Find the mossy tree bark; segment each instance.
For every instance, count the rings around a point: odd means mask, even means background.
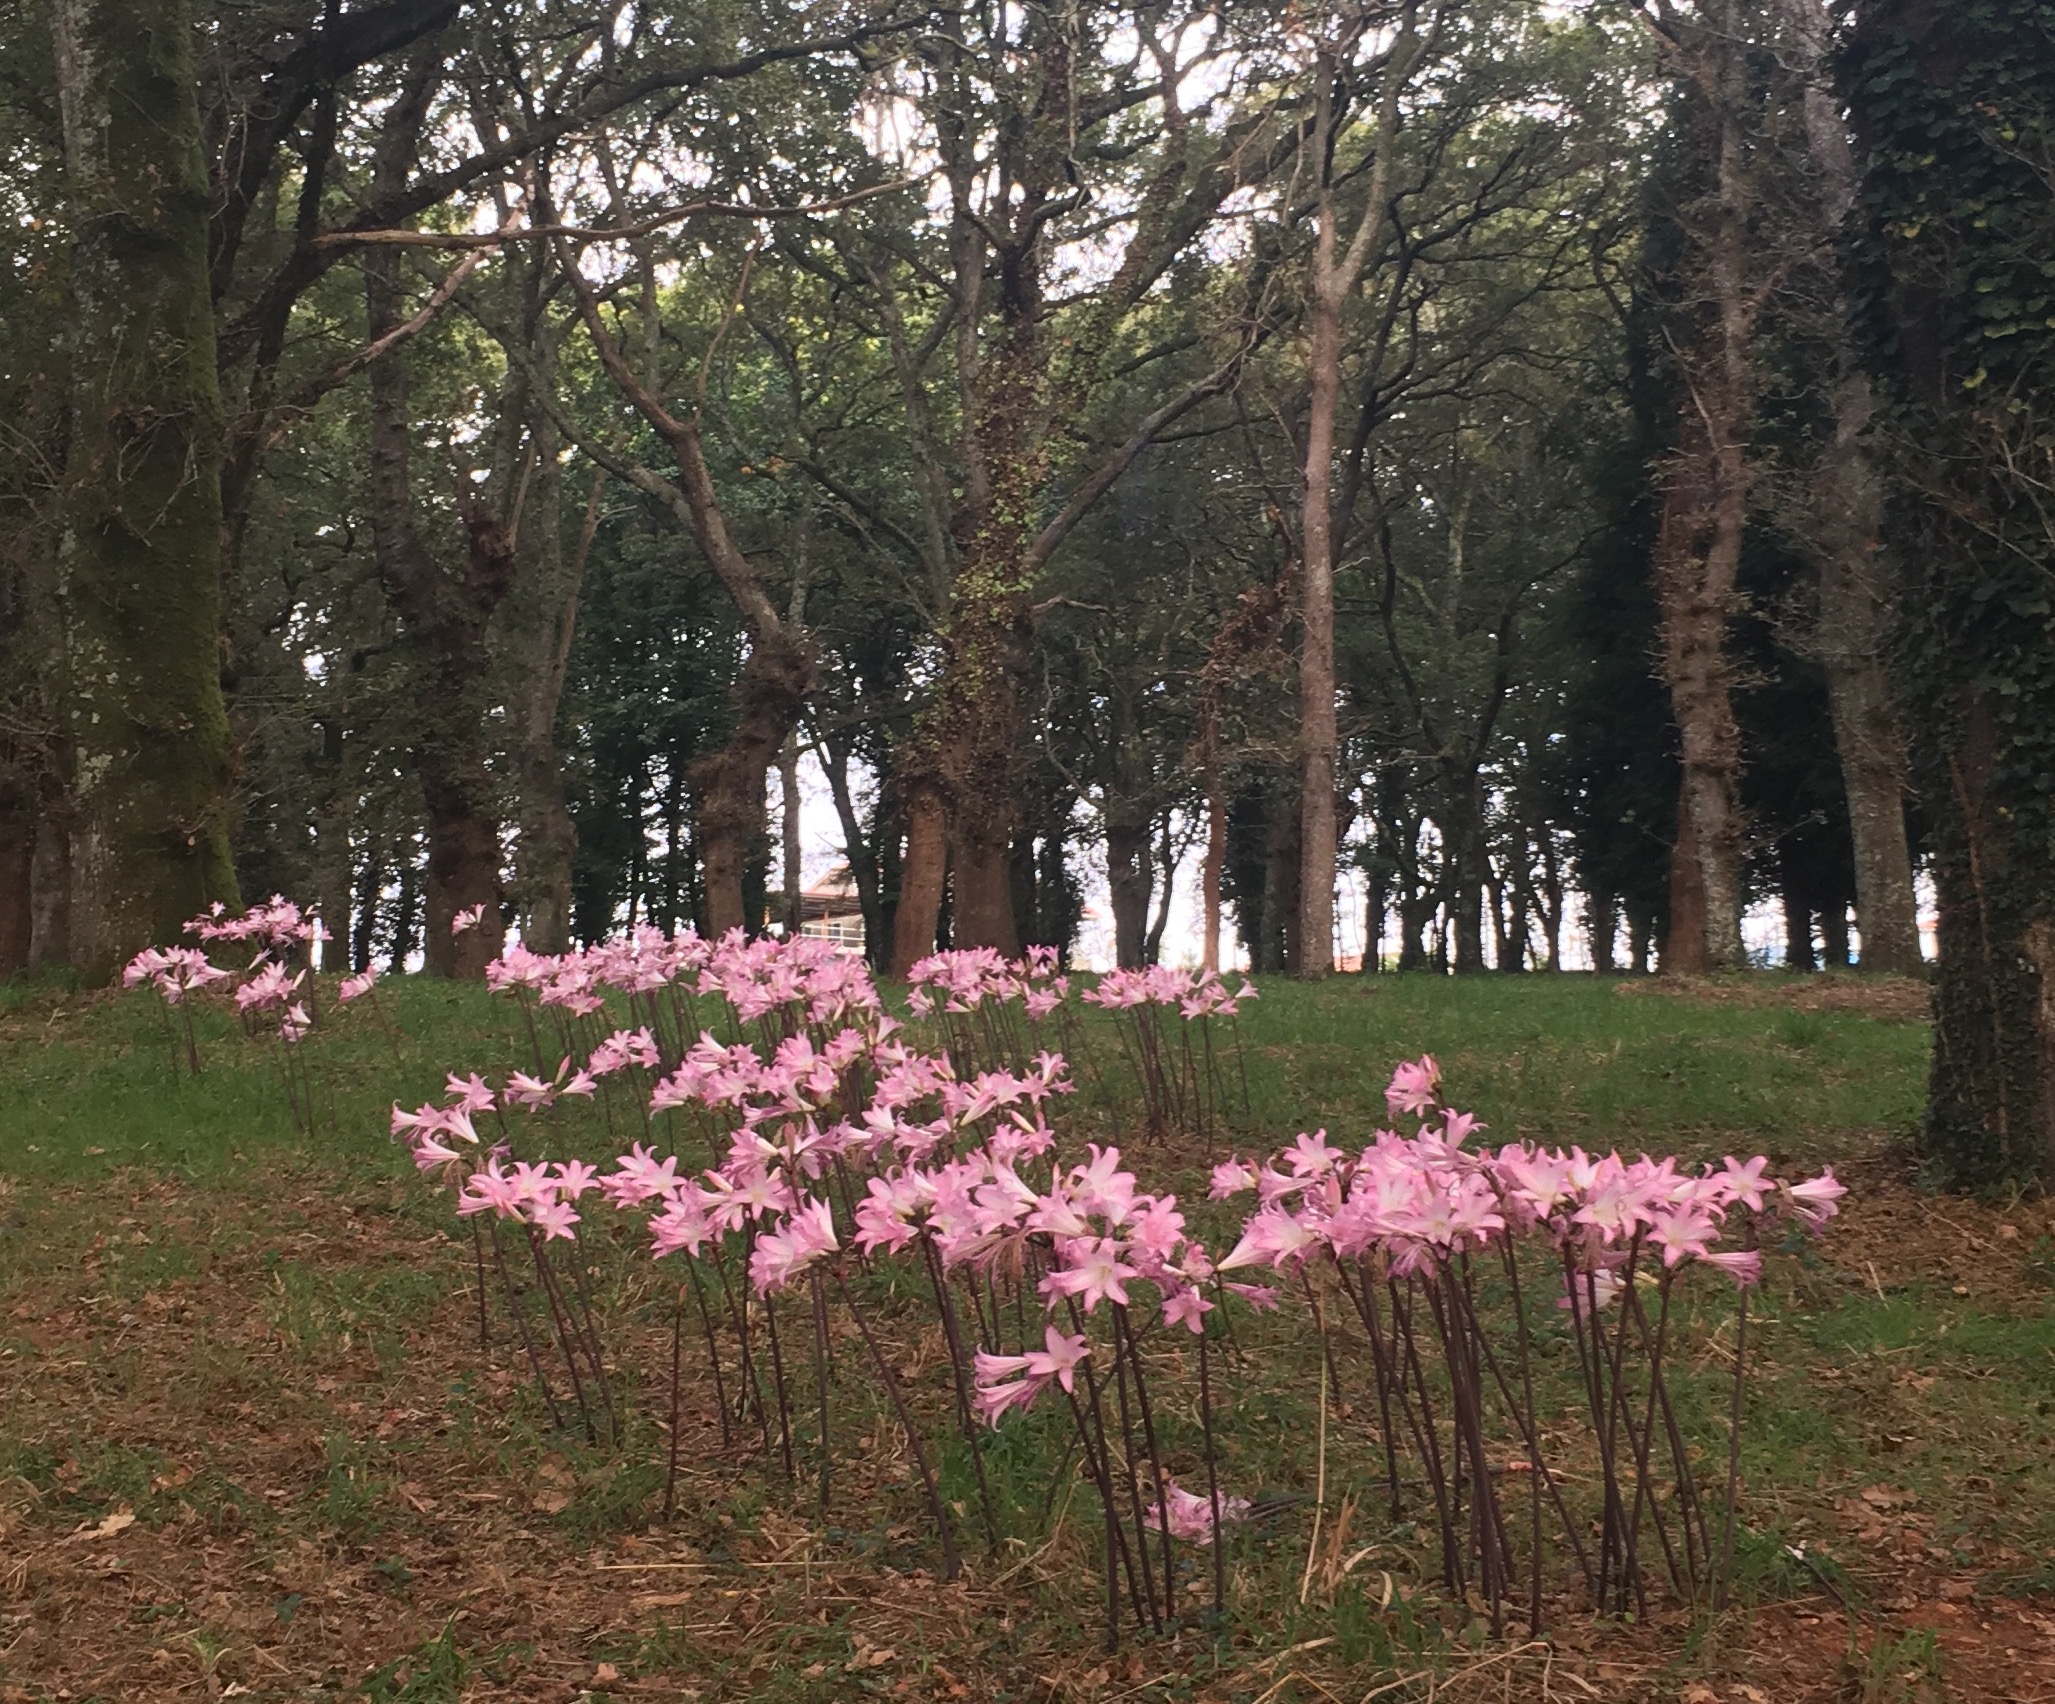
[[[89,981],[105,981],[141,946],[178,939],[182,922],[212,901],[236,897],[227,833],[229,732],[219,687],[220,409],[206,251],[208,184],[202,159],[189,8],[180,0],[51,0],[74,242],[71,256],[73,403],[59,567],[72,783],[70,945],[74,964]]]
[[[1936,1169],[1960,1185],[2055,1178],[2055,598],[2055,523],[2046,498],[2055,485],[2055,332],[2048,319],[2055,199],[2047,140],[2055,131],[2055,5],[2048,0],[1869,0],[1859,8],[1846,73],[1862,168],[1854,294],[1864,341],[1878,378],[1886,541],[1899,615],[1894,675],[1909,740],[1912,778],[1929,823],[1940,923],[1931,1078],[1922,1142]]]

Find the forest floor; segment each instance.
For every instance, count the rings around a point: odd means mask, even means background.
[[[293,1135],[268,1057],[215,1026],[199,1080],[175,1078],[149,1001],[0,990],[0,1704],[233,1698],[455,1704],[460,1700],[1236,1700],[1246,1704],[1583,1700],[1758,1704],[2055,1701],[2055,1224],[2044,1201],[1967,1201],[1924,1193],[1902,1156],[1920,1101],[1926,1042],[1916,988],[1768,977],[1706,987],[1544,977],[1270,987],[1243,1022],[1251,1075],[1244,1152],[1324,1122],[1337,1138],[1368,1133],[1392,1061],[1431,1048],[1452,1095],[1499,1134],[1697,1155],[1762,1151],[1793,1165],[1831,1161],[1852,1190],[1818,1254],[1777,1263],[1755,1323],[1739,1602],[1718,1617],[1659,1611],[1643,1624],[1562,1619],[1543,1640],[1490,1640],[1421,1582],[1411,1538],[1352,1505],[1338,1459],[1316,1568],[1307,1569],[1309,1534],[1304,1408],[1251,1390],[1230,1419],[1239,1483],[1288,1494],[1234,1549],[1227,1634],[1197,1624],[1104,1655],[1095,1621],[1090,1492],[1023,1481],[1024,1517],[998,1554],[941,1583],[895,1437],[882,1419],[836,1463],[835,1522],[760,1461],[725,1452],[710,1420],[684,1440],[676,1513],[661,1515],[662,1454],[646,1431],[610,1453],[546,1428],[508,1344],[478,1348],[468,1243],[384,1137],[384,1105],[425,1098],[497,1020],[476,991],[389,984],[399,1036],[337,1034],[327,1064],[335,1117],[317,1141]],[[660,1332],[620,1343],[623,1367],[661,1361]]]

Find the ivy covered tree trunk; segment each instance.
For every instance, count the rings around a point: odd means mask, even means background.
[[[71,755],[70,946],[74,964],[89,981],[106,981],[141,946],[177,940],[183,921],[213,901],[236,897],[228,842],[229,730],[219,686],[220,504],[217,472],[221,426],[206,248],[208,182],[202,158],[190,15],[184,0],[51,0],[74,241],[71,257],[73,403],[59,567]]]
[[[1917,793],[1929,822],[1941,938],[1934,993],[1934,1048],[1923,1144],[1935,1167],[1960,1184],[2055,1178],[2055,602],[2055,517],[2046,500],[2055,483],[2055,330],[2050,324],[2055,187],[2047,140],[2055,131],[2055,4],[2047,0],[1867,0],[1859,9],[1846,75],[1863,165],[1856,303],[1878,376],[1887,540],[1900,618],[1895,671]]]

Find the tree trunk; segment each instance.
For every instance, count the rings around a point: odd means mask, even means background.
[[[1687,955],[1710,972],[1738,968],[1745,962],[1740,935],[1743,822],[1739,796],[1742,745],[1732,703],[1732,667],[1725,648],[1750,500],[1748,440],[1753,425],[1756,292],[1751,276],[1749,242],[1756,192],[1750,178],[1742,114],[1752,101],[1745,41],[1733,30],[1701,26],[1679,46],[1689,77],[1687,137],[1702,153],[1712,180],[1678,215],[1686,246],[1678,283],[1687,302],[1673,317],[1679,384],[1677,446],[1666,469],[1653,571],[1660,612],[1663,672],[1680,736],[1683,777],[1680,805],[1699,868],[1693,919],[1672,914],[1664,970],[1683,970]],[[1681,934],[1683,921],[1703,922],[1703,945],[1692,954]]]
[[[1917,975],[1923,968],[1904,806],[1904,746],[1880,656],[1887,603],[1877,556],[1881,495],[1862,440],[1872,411],[1868,377],[1851,371],[1836,383],[1833,443],[1821,456],[1814,473],[1820,608],[1818,636],[1848,804],[1863,969]]]
[[[1202,969],[1215,973],[1221,970],[1222,877],[1226,851],[1227,812],[1215,765],[1209,765],[1206,780],[1207,837],[1202,866]]]
[[[1457,974],[1475,974],[1485,970],[1483,921],[1488,868],[1481,782],[1475,769],[1444,772],[1446,854],[1450,869],[1449,886],[1455,942],[1454,968]]]
[[[1314,195],[1315,236],[1308,295],[1308,401],[1301,496],[1302,636],[1300,671],[1301,834],[1297,924],[1298,974],[1315,981],[1332,973],[1334,955],[1334,892],[1339,850],[1335,803],[1338,742],[1334,650],[1334,578],[1333,481],[1342,352],[1342,313],[1385,231],[1392,158],[1399,117],[1399,96],[1419,56],[1416,2],[1405,0],[1397,32],[1382,58],[1380,98],[1370,145],[1373,151],[1362,212],[1345,249],[1341,244],[1335,176],[1341,69],[1369,20],[1361,11],[1344,26],[1340,45],[1323,42],[1317,51],[1310,149],[1317,180]]]
[[[1105,829],[1110,904],[1114,925],[1116,965],[1122,969],[1139,969],[1146,960],[1145,945],[1154,880],[1150,822],[1109,809]]]
[[[469,519],[462,577],[446,575],[415,529],[412,504],[407,356],[401,349],[371,364],[370,443],[373,549],[383,587],[427,675],[417,702],[413,755],[426,813],[428,853],[424,891],[424,968],[432,975],[478,979],[504,946],[498,792],[483,742],[489,725],[483,691],[489,663],[486,624],[515,579],[515,552],[499,519],[479,509]],[[397,321],[396,272],[391,254],[376,254],[364,261],[371,333],[375,337]],[[457,915],[481,907],[478,921],[459,935],[453,928]]]
[[[191,15],[183,0],[51,0],[74,245],[71,266],[74,395],[60,554],[73,800],[69,950],[87,981],[106,981],[141,947],[178,940],[183,922],[213,901],[236,898],[227,831],[229,732],[220,690],[220,405],[206,248],[209,187],[202,155]]]
[[[1733,969],[1741,963],[1740,929],[1742,820],[1739,799],[1740,735],[1731,697],[1732,673],[1724,643],[1738,565],[1746,503],[1740,447],[1703,442],[1695,411],[1688,402],[1683,409],[1687,449],[1680,453],[1665,496],[1656,575],[1662,615],[1664,666],[1683,749],[1678,848],[1689,848],[1696,865],[1695,891],[1685,913],[1672,912],[1665,969],[1685,969],[1685,957],[1697,959],[1692,971]],[[1695,951],[1682,938],[1686,922],[1699,926],[1703,938]],[[1732,411],[1722,411],[1725,434],[1740,429]]]
[[[1303,869],[1301,817],[1296,790],[1271,795],[1266,837],[1266,871],[1261,912],[1263,956],[1259,968],[1271,974],[1302,975],[1302,908],[1298,889]]]
[[[557,723],[573,645],[583,576],[600,517],[605,474],[594,476],[570,561],[564,561],[561,540],[562,487],[555,429],[539,411],[532,425],[534,456],[533,515],[521,531],[524,558],[519,585],[527,663],[518,701],[514,770],[518,793],[517,888],[523,943],[533,951],[556,955],[570,949],[572,929],[572,889],[579,837],[567,801]]]
[[[1879,555],[1882,491],[1867,443],[1874,397],[1842,308],[1844,292],[1832,290],[1826,324],[1836,366],[1832,434],[1812,465],[1801,531],[1814,558],[1819,582],[1819,641],[1848,803],[1854,857],[1862,968],[1917,975],[1923,967],[1904,807],[1906,746],[1889,695],[1882,654],[1887,601]],[[1829,279],[1841,285],[1840,244],[1857,192],[1855,163],[1841,104],[1831,85],[1835,25],[1825,0],[1779,0],[1799,43],[1804,125],[1813,178],[1816,246]]]
[[[745,916],[743,878],[766,830],[766,779],[796,725],[815,676],[813,655],[781,626],[758,632],[731,694],[736,720],[723,745],[691,766],[697,806],[696,824],[709,936],[718,937],[735,928],[750,929],[759,921]]]
[[[866,959],[881,969],[887,957],[889,942],[884,918],[877,846],[865,833],[849,780],[850,747],[847,742],[825,736],[816,747],[843,833],[844,850],[865,923]],[[883,817],[882,801],[877,815]]]
[[[1546,969],[1553,974],[1563,970],[1562,935],[1565,918],[1565,887],[1563,873],[1553,829],[1545,822],[1541,827],[1543,863],[1542,899],[1546,942]]]
[[[901,870],[890,974],[903,979],[915,964],[935,950],[948,864],[946,817],[942,800],[932,785],[916,784],[907,793],[907,842]]]
[[[1684,791],[1689,781],[1681,781],[1676,837],[1671,853],[1668,918],[1660,953],[1660,968],[1664,975],[1704,975],[1708,967],[1706,915],[1705,867],[1696,843],[1696,828]],[[1645,958],[1637,952],[1636,970],[1645,969]]]
[[[1811,972],[1818,968],[1812,940],[1812,904],[1795,857],[1788,847],[1780,855],[1780,889],[1786,941],[1785,968],[1792,971]]]
[[[361,973],[371,965],[376,948],[376,932],[384,873],[379,851],[374,844],[360,869],[351,919],[347,953],[349,970]]]
[[[394,975],[405,973],[419,931],[420,883],[418,864],[409,848],[402,856],[388,961],[389,972]]]
[[[0,980],[11,978],[28,968],[33,930],[32,877],[37,821],[35,789],[28,777],[16,771],[0,774]]]
[[[1162,947],[1174,898],[1179,849],[1174,839],[1171,813],[1165,810],[1157,852],[1160,863],[1161,880],[1157,891],[1156,908],[1150,920],[1144,942],[1143,961],[1148,966],[1160,965]]]
[[[1616,940],[1618,925],[1618,902],[1613,894],[1599,889],[1586,895],[1586,924],[1595,973],[1607,975],[1614,974],[1618,967],[1616,955]]]
[[[1334,810],[1338,740],[1334,640],[1332,484],[1341,354],[1341,314],[1348,283],[1337,276],[1335,218],[1330,196],[1317,237],[1314,290],[1310,304],[1309,399],[1302,508],[1302,644],[1300,660],[1301,855],[1297,931],[1301,948],[1297,973],[1315,981],[1333,970],[1334,884],[1338,855]]]
[[[1002,838],[995,832],[995,825],[988,820],[959,822],[953,848],[951,908],[951,939],[957,948],[986,947],[1012,958],[1019,955],[1018,927],[1013,908],[1010,861],[1011,833]]]
[[[782,918],[786,939],[795,939],[801,934],[803,926],[802,874],[801,793],[799,778],[800,749],[796,729],[788,737],[780,758],[781,796],[781,868],[784,905]]]

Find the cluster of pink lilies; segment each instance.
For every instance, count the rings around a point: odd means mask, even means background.
[[[1306,1133],[1264,1159],[1192,1167],[1206,1199],[1180,1204],[1169,1137],[1212,1137],[1228,1118],[1229,1051],[1248,1107],[1237,1017],[1254,988],[1179,969],[1115,972],[1075,988],[1053,953],[939,952],[914,969],[907,1023],[890,1016],[863,964],[822,941],[666,936],[647,927],[582,951],[548,957],[515,945],[488,968],[489,986],[518,1005],[534,1069],[448,1077],[442,1100],[391,1114],[420,1171],[443,1179],[472,1235],[481,1344],[494,1289],[553,1419],[614,1439],[623,1422],[600,1276],[621,1249],[673,1271],[669,1506],[683,1429],[685,1324],[697,1324],[724,1447],[749,1437],[793,1479],[809,1450],[826,1514],[834,1466],[834,1310],[843,1311],[904,1434],[948,1572],[960,1565],[956,1523],[937,1476],[936,1414],[882,1346],[880,1314],[899,1332],[939,1324],[948,1366],[947,1410],[989,1547],[1003,1524],[984,1466],[989,1432],[1051,1407],[1100,1503],[1109,1640],[1127,1614],[1158,1631],[1178,1616],[1180,1575],[1210,1560],[1215,1612],[1225,1612],[1225,1534],[1263,1505],[1223,1489],[1215,1391],[1222,1374],[1309,1361],[1319,1420],[1313,1481],[1322,1487],[1346,1366],[1359,1367],[1392,1518],[1434,1531],[1448,1590],[1540,1629],[1546,1601],[1567,1592],[1598,1608],[1646,1610],[1658,1579],[1680,1600],[1719,1599],[1732,1568],[1750,1287],[1760,1281],[1764,1245],[1820,1233],[1844,1192],[1832,1176],[1777,1180],[1761,1157],[1709,1165],[1486,1141],[1475,1119],[1449,1108],[1432,1058],[1400,1064],[1386,1089],[1385,1127],[1357,1146]],[[186,926],[202,946],[147,950],[125,973],[185,1017],[185,1065],[200,1071],[190,1010],[209,991],[228,992],[249,1033],[274,1033],[296,1120],[312,1128],[315,1088],[301,1043],[322,1017],[304,961],[321,925],[278,897],[237,917],[216,909]],[[1731,1308],[1735,1331],[1723,1498],[1699,1482],[1706,1440],[1693,1437],[1670,1388],[1678,1324],[1706,1301]],[[1095,1134],[1129,1129],[1167,1175],[1152,1188],[1113,1143],[1081,1140],[1073,1061],[1097,1089]],[[341,981],[337,1005],[375,994],[369,972]],[[1279,1316],[1260,1332],[1235,1322],[1251,1311]],[[1097,1057],[1111,1032],[1126,1072]],[[1713,1288],[1682,1301],[1699,1272]]]
[[[150,987],[160,998],[167,1018],[176,1010],[182,1019],[185,1067],[196,1078],[201,1072],[201,1056],[192,1016],[195,998],[213,988],[231,989],[233,1009],[251,1035],[269,1025],[281,1046],[279,1063],[293,1117],[298,1128],[312,1130],[318,1100],[311,1066],[299,1047],[321,1019],[313,981],[304,965],[316,942],[327,937],[318,918],[279,895],[234,916],[219,902],[186,923],[184,932],[217,951],[249,955],[239,970],[215,964],[204,947],[146,948],[125,965],[123,979],[126,988]],[[337,1007],[373,994],[378,971],[371,969],[339,980]],[[181,1054],[173,1043],[174,1065]]]
[[[1057,1403],[1102,1514],[1109,1638],[1128,1609],[1156,1630],[1177,1616],[1180,1552],[1211,1551],[1216,1609],[1224,1607],[1224,1532],[1253,1506],[1223,1490],[1214,1420],[1217,1359],[1248,1360],[1232,1309],[1294,1310],[1312,1329],[1324,1478],[1326,1415],[1352,1345],[1366,1363],[1394,1522],[1408,1500],[1438,1529],[1445,1583],[1488,1604],[1495,1625],[1522,1594],[1529,1627],[1541,1626],[1545,1584],[1572,1562],[1593,1605],[1646,1605],[1655,1552],[1679,1596],[1717,1594],[1731,1565],[1742,1357],[1737,1354],[1725,1508],[1710,1507],[1666,1375],[1680,1285],[1702,1268],[1743,1311],[1771,1227],[1817,1233],[1842,1192],[1831,1176],[1780,1183],[1760,1158],[1705,1166],[1479,1141],[1476,1121],[1446,1107],[1432,1059],[1401,1065],[1386,1092],[1389,1127],[1355,1150],[1309,1133],[1263,1162],[1216,1164],[1203,1205],[1146,1185],[1115,1145],[1071,1144],[1052,1114],[1075,1086],[1064,1054],[1038,1042],[1081,1037],[1070,988],[1051,955],[1012,965],[988,953],[939,954],[919,967],[912,1028],[890,1017],[860,964],[818,942],[672,937],[645,931],[563,958],[510,950],[488,977],[520,1003],[535,1065],[496,1084],[451,1074],[444,1102],[392,1113],[421,1170],[445,1178],[473,1232],[482,1336],[489,1264],[550,1412],[598,1434],[620,1424],[583,1237],[611,1246],[624,1213],[646,1255],[677,1269],[669,1432],[675,1476],[685,1318],[697,1319],[724,1444],[745,1427],[796,1477],[803,1371],[812,1362],[812,1440],[825,1512],[831,1476],[832,1309],[844,1310],[903,1429],[949,1571],[959,1550],[919,1402],[879,1343],[878,1298],[921,1294],[947,1348],[954,1416],[989,1545],[999,1538],[980,1434],[1041,1403]],[[1111,976],[1078,997],[1121,1015],[1146,1012],[1161,1072],[1195,1108],[1220,1073],[1195,1032],[1252,994],[1188,972]],[[1581,1428],[1573,1467],[1550,1459],[1537,1363],[1565,1334],[1573,1341]],[[1509,1476],[1529,1490],[1530,1519],[1520,1532],[1501,1492]],[[1120,1032],[1146,1102],[1151,1076],[1134,1025]],[[1535,1265],[1554,1275],[1555,1309],[1533,1309]],[[1596,1507],[1569,1486],[1597,1481]]]

